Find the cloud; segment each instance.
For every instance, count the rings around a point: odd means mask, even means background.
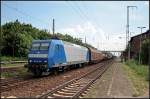
[[[90,44],[95,47],[99,49],[100,50],[105,50],[103,49],[112,50],[119,50],[124,48],[122,43],[119,43],[123,41],[122,39],[119,39],[119,36],[123,34],[108,35],[110,36],[106,38],[106,34],[107,36],[108,34],[104,32],[102,28],[95,25],[89,21],[85,23],[81,25],[81,24],[74,25],[71,27],[58,29],[58,32],[64,34],[68,34],[74,37],[78,38],[82,38],[83,43],[85,40],[85,36],[86,38],[86,40],[88,44]]]
[[[65,34],[63,33],[69,34],[75,37],[81,38],[85,38],[85,37],[92,42],[93,40],[100,39],[104,39],[105,37],[105,32],[99,27],[97,27],[90,22],[87,22],[82,25],[78,24],[79,25],[73,25],[75,26],[61,29],[58,30],[59,32]]]

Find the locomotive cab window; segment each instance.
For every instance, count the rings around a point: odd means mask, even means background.
[[[40,44],[41,43],[33,43],[32,46],[31,50],[39,50]]]
[[[49,44],[50,43],[41,43],[40,50],[48,50]]]
[[[33,43],[31,49],[32,50],[48,50],[49,46],[49,43]]]

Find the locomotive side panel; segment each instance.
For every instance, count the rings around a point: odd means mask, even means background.
[[[89,61],[88,49],[84,47],[70,43],[66,42],[64,42],[64,46],[66,58],[67,64],[73,64],[84,63]]]

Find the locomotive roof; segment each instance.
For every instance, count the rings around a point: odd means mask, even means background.
[[[51,42],[51,40],[33,40],[32,42],[34,43],[39,42]]]
[[[71,42],[63,41],[63,43],[73,46],[83,48],[88,49],[86,47],[72,43]]]

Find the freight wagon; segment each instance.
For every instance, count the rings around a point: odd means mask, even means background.
[[[89,48],[89,55],[90,53],[89,62],[92,63],[97,63],[103,60],[105,56],[103,54],[101,51],[95,49]]]

